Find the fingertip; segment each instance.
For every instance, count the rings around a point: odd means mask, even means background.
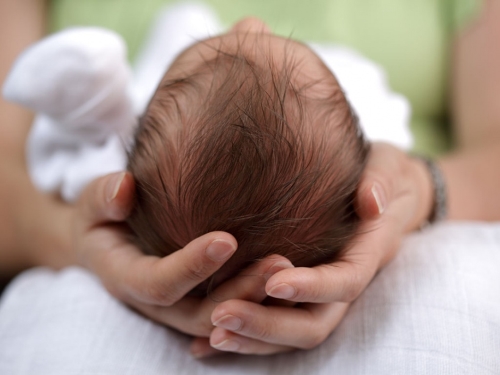
[[[266,273],[269,277],[271,277],[277,273],[287,269],[291,269],[295,267],[293,265],[290,261],[286,260],[278,260],[270,267]]]
[[[200,359],[209,358],[221,353],[219,351],[211,346],[208,338],[195,338],[192,342],[190,348],[190,354],[195,358]]]
[[[216,306],[214,308],[211,313],[210,318],[212,325],[214,325],[214,329],[216,328],[215,324],[218,320],[224,316],[229,315],[230,315],[235,306],[234,307],[234,303],[230,302],[235,300],[233,300],[227,300],[220,303]]]
[[[277,273],[269,279],[265,287],[265,291],[269,297],[296,302],[318,302],[318,296],[323,293],[324,290],[329,288],[324,286],[324,280],[318,267],[312,267],[314,268],[304,267],[300,267],[293,269],[288,269]]]
[[[230,241],[223,239],[216,239],[210,243],[207,247],[205,251],[206,256],[211,260],[218,263],[223,262],[230,258],[236,250],[236,246]]]
[[[297,291],[295,287],[286,283],[281,283],[269,289],[269,291],[266,287],[266,293],[271,297],[279,299],[283,299],[288,300],[293,298],[297,296]]]
[[[131,183],[133,186],[133,180],[131,176],[125,172],[118,172],[98,178],[90,183],[84,190],[79,199],[77,206],[80,211],[80,215],[88,224],[93,225],[108,221],[116,221],[123,220],[128,214],[128,207],[124,207],[124,202],[129,203],[130,199],[133,194],[130,189]]]
[[[387,199],[385,191],[380,184],[376,183],[374,183],[371,188],[370,190],[372,197],[376,204],[379,215],[383,214],[387,206]]]
[[[362,184],[358,190],[356,198],[355,207],[357,213],[361,219],[373,219],[378,217],[383,214],[387,207],[387,194],[382,184],[376,181],[368,181]]]
[[[102,208],[107,219],[117,221],[126,219],[130,212],[133,206],[133,200],[135,188],[133,176],[128,172],[122,171],[106,175],[97,181],[101,188],[103,198],[101,202]]]
[[[236,341],[230,340],[235,338],[235,334],[223,328],[215,327],[211,334],[209,339],[209,343],[214,350],[231,351],[237,351],[239,348]]]
[[[223,262],[230,258],[234,253],[237,250],[238,244],[235,238],[230,233],[219,231],[218,231],[208,233],[196,238],[187,244],[182,250],[191,254],[199,259],[201,255],[208,261],[219,263]]]
[[[209,244],[210,243],[217,241],[225,242],[229,244],[236,250],[238,246],[238,243],[234,236],[229,233],[221,231],[215,231],[206,234],[200,237],[200,239],[206,240]]]
[[[113,205],[121,219],[126,218],[129,214],[133,206],[135,190],[135,184],[133,176],[128,172],[123,172],[118,174],[116,186],[112,196],[109,195],[108,202]]]
[[[265,289],[266,294],[270,297],[281,299],[287,299],[295,297],[297,294],[297,290],[295,286],[291,284],[292,279],[296,281],[297,269],[295,268],[288,268],[286,269],[282,269],[280,270],[270,277],[266,284]]]
[[[110,203],[114,201],[120,189],[123,180],[126,174],[125,172],[116,172],[118,173],[113,173],[103,177],[104,182],[105,196],[106,202]]]
[[[230,299],[220,303],[215,307],[210,315],[210,320],[214,328],[212,331],[212,333],[217,330],[226,330],[225,327],[215,324],[220,324],[221,319],[230,318],[236,318],[241,320],[239,326],[240,328],[245,325],[244,315],[251,314],[251,312],[255,306],[260,306],[260,302],[253,302],[248,300],[236,299]]]
[[[262,267],[264,273],[267,281],[271,277],[277,273],[287,269],[293,269],[294,267],[290,260],[283,256],[278,254],[273,254],[261,260],[259,263]]]
[[[205,255],[211,260],[218,263],[224,262],[232,256],[235,252],[237,250],[238,244],[235,238],[230,233],[219,231],[211,232],[202,236],[194,241],[200,241],[205,243]]]

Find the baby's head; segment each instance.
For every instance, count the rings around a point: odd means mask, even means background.
[[[358,228],[359,220],[354,210],[353,200],[369,149],[358,126],[356,118],[334,76],[315,54],[305,45],[264,32],[241,31],[236,28],[230,33],[195,44],[180,55],[165,75],[140,122],[135,145],[130,155],[129,169],[136,179],[136,204],[128,221],[139,247],[146,253],[162,256],[172,253],[200,235],[213,231],[227,231],[238,240],[238,250],[209,281],[198,286],[195,291],[202,294],[238,272],[247,265],[271,254],[286,256],[296,266],[311,266],[338,259],[350,243]]]

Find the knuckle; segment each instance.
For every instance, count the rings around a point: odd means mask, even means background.
[[[186,265],[184,269],[183,275],[187,280],[197,282],[203,281],[210,274],[210,270],[211,271],[209,266],[206,262],[202,261],[197,261]]]
[[[266,341],[273,337],[273,331],[272,327],[278,326],[276,322],[271,321],[269,325],[269,323],[263,323],[257,325],[252,329],[254,330],[256,334],[261,340]]]
[[[364,289],[364,280],[359,273],[354,273],[349,280],[345,283],[343,293],[343,302],[352,302],[357,299]]]
[[[324,301],[327,295],[328,296],[330,292],[328,286],[321,284],[320,284],[315,288],[311,288],[310,292],[309,290],[310,295],[308,296],[311,302],[322,301]]]
[[[146,291],[146,294],[152,303],[159,305],[168,307],[174,304],[178,299],[177,294],[175,290],[175,286],[172,285],[168,287],[157,282],[155,282],[150,284]]]

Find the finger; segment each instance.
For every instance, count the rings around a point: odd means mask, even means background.
[[[216,349],[211,346],[209,338],[201,337],[195,337],[192,341],[189,349],[192,356],[196,358],[206,358],[211,357],[222,354],[222,352]]]
[[[119,249],[113,249],[101,250],[101,254],[94,256],[104,258],[96,262],[102,267],[103,271],[114,272],[118,283],[128,287],[126,291],[127,295],[141,302],[165,306],[169,306],[175,303],[197,285],[213,275],[236,251],[237,243],[233,236],[224,232],[212,232],[195,239],[183,248],[163,258],[138,254],[138,249],[132,246],[123,244]]]
[[[195,286],[209,277],[235,252],[237,245],[235,238],[225,232],[213,232],[197,238],[180,250],[164,258],[143,255],[140,250],[131,244],[127,238],[120,234],[120,228],[96,228],[87,238],[88,244],[86,250],[84,263],[97,273],[103,279],[108,281],[107,287],[122,298],[136,299],[143,302],[167,305],[173,304]],[[78,205],[81,218],[81,230],[90,230],[98,225],[111,220],[123,220],[127,215],[133,200],[134,185],[132,176],[127,171],[103,177],[92,182],[84,191]]]
[[[200,319],[199,315],[199,311],[202,303],[202,299],[195,297],[186,296],[171,306],[161,306],[153,304],[145,303],[133,300],[128,303],[146,317],[158,323],[175,329],[186,334],[196,337],[209,337],[210,333],[214,328],[209,319]]]
[[[235,334],[220,328],[215,328],[213,333],[210,339],[204,338],[195,338],[192,342],[190,348],[190,353],[196,358],[204,358],[213,357],[221,354],[224,352],[237,352],[241,354],[270,355],[290,351],[296,349],[289,346],[270,344]],[[211,345],[212,340],[214,346]],[[219,349],[215,348],[219,345]]]
[[[265,343],[304,349],[310,349],[322,343],[339,323],[347,311],[349,304],[345,303],[315,304],[306,304],[300,307],[289,308],[285,307],[265,306],[241,300],[231,300],[218,305],[211,316],[215,326],[239,335]],[[215,329],[211,337],[211,345],[217,349],[222,350],[220,343],[229,340],[237,340],[237,336],[226,337],[219,332],[218,336],[214,338]],[[237,317],[242,323],[238,326],[231,326],[224,323],[227,316]],[[245,348],[246,342],[239,342],[239,348],[234,351],[249,353],[256,348]]]
[[[265,286],[270,277],[276,273],[285,269],[294,269],[293,264],[286,258],[280,255],[271,255],[251,265],[242,271],[235,277],[222,284],[213,291],[204,302],[208,305],[217,302],[221,302],[232,299],[241,299],[258,303],[262,302],[267,296]]]
[[[81,264],[93,270],[100,276],[106,275],[106,272],[100,272],[99,261],[103,258],[111,257],[109,264],[114,264],[114,260],[119,262],[115,265],[120,266],[139,256],[141,252],[133,246],[129,242],[124,236],[126,232],[123,225],[117,222],[125,219],[133,204],[134,184],[132,176],[126,172],[118,172],[97,179],[90,183],[82,193],[77,205],[76,223],[75,227],[76,237],[84,237],[85,241],[76,244],[76,249]],[[120,249],[122,257],[113,250]],[[113,275],[109,275],[110,280]]]
[[[213,325],[210,318],[215,307],[220,303],[229,299],[238,298],[246,299],[258,303],[267,297],[265,290],[265,285],[268,279],[275,273],[286,268],[294,267],[287,259],[278,255],[272,255],[253,265],[246,269],[237,276],[218,287],[214,292],[204,299],[189,297],[185,297],[179,301],[174,305],[167,307],[141,303],[134,301],[131,302],[134,307],[146,316],[164,325],[176,328],[178,330],[191,335],[199,337],[208,337],[213,329]]]
[[[387,206],[388,201],[386,189],[381,183],[370,178],[367,178],[361,182],[356,197],[356,211],[361,219],[367,220],[375,218],[383,214]]]
[[[380,267],[380,263],[383,257],[377,249],[378,243],[382,247],[387,246],[390,231],[382,227],[376,230],[360,235],[351,249],[343,256],[342,260],[329,264],[321,265],[311,268],[298,268],[280,271],[270,278],[266,286],[266,291],[271,297],[300,302],[327,303],[335,301],[342,302],[353,302],[370,282]]]
[[[84,226],[92,226],[111,221],[120,221],[125,219],[128,215],[133,204],[133,198],[135,186],[133,178],[131,174],[127,172],[117,172],[97,179],[90,183],[83,192],[78,202],[78,210]]]
[[[290,346],[284,345],[274,344],[254,339],[233,333],[233,332],[220,328],[215,328],[211,334],[209,342],[213,349],[225,352],[235,352],[241,354],[268,355],[290,351],[296,349]]]
[[[401,176],[401,157],[403,153],[401,151],[390,145],[382,143],[373,143],[371,146],[371,152],[357,191],[355,204],[358,215],[364,220],[373,219],[383,214],[388,205],[397,194],[398,186],[394,184],[395,176]]]

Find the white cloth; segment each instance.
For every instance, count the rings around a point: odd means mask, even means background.
[[[61,193],[65,200],[74,201],[87,183],[99,176],[124,169],[126,158],[123,146],[135,123],[131,101],[127,92],[131,76],[131,71],[126,61],[126,49],[122,39],[113,32],[96,28],[78,28],[68,30],[48,37],[26,50],[16,62],[5,83],[3,93],[7,99],[29,108],[37,113],[28,141],[28,167],[34,184],[42,191]]]
[[[81,269],[73,268],[58,273],[42,269],[27,271],[12,282],[0,303],[0,374],[19,375],[117,374],[232,375],[274,374],[411,375],[491,375],[500,373],[500,224],[445,223],[408,237],[395,260],[382,271],[352,306],[346,317],[334,333],[316,349],[266,357],[225,355],[221,358],[201,361],[191,358],[188,352],[189,340],[186,336],[157,325],[133,312],[110,296],[93,276]]]
[[[160,15],[139,57],[133,78],[126,60],[126,49],[121,37],[107,30],[96,28],[79,28],[66,30],[45,39],[25,51],[17,61],[5,84],[3,92],[7,99],[28,107],[38,113],[28,141],[28,161],[30,174],[35,185],[44,192],[59,192],[66,201],[75,201],[87,183],[99,176],[126,168],[126,151],[135,116],[143,112],[166,69],[180,52],[193,43],[221,32],[222,28],[213,12],[203,5],[183,4],[168,8]],[[390,91],[385,74],[380,67],[345,47],[312,45],[314,49],[336,75],[348,98],[360,118],[361,126],[369,140],[386,141],[406,149],[411,148],[412,140],[409,128],[410,108],[407,99]]]

